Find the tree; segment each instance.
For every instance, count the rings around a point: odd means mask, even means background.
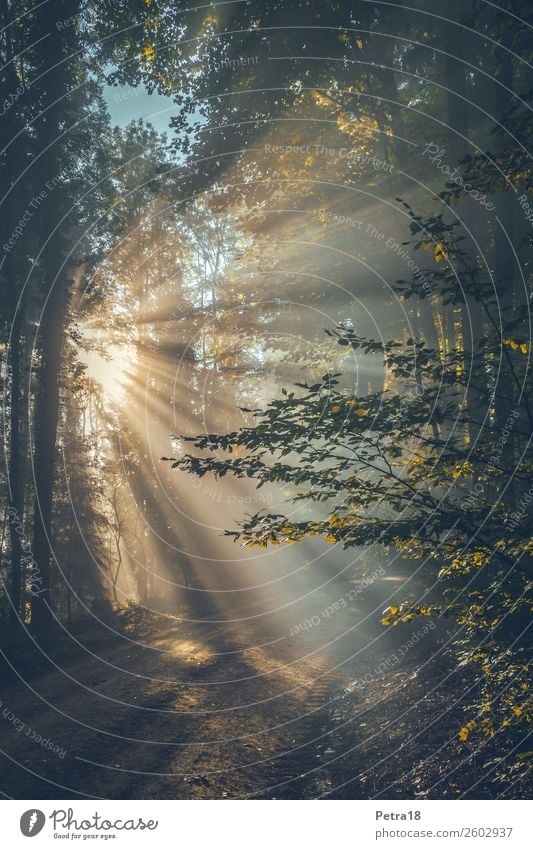
[[[506,780],[529,768],[521,739],[532,716],[527,687],[527,647],[523,640],[532,598],[531,492],[532,376],[529,365],[530,339],[521,335],[529,305],[502,307],[491,280],[479,277],[476,260],[466,251],[460,223],[442,215],[420,216],[404,202],[410,217],[413,249],[432,248],[436,262],[428,281],[434,298],[455,307],[473,298],[484,318],[485,334],[471,353],[458,346],[444,352],[414,339],[382,341],[362,337],[345,325],[327,333],[343,348],[365,355],[380,355],[389,378],[385,389],[362,396],[353,395],[339,373],[328,373],[315,383],[301,383],[262,410],[252,411],[256,422],[231,433],[181,437],[200,451],[170,458],[172,467],[201,477],[208,473],[254,479],[258,487],[280,483],[296,488],[292,501],[299,509],[299,520],[263,510],[245,519],[239,530],[225,532],[248,547],[297,543],[309,537],[322,537],[328,544],[346,547],[378,545],[418,562],[427,573],[427,589],[420,600],[409,599],[386,610],[381,623],[388,627],[421,616],[452,616],[459,628],[453,644],[459,660],[482,668],[477,699],[468,706],[469,717],[459,736],[465,742],[479,731],[478,754],[498,735],[497,754],[520,753],[498,772]],[[428,290],[416,279],[395,284],[403,298],[427,297]],[[472,418],[478,408],[464,404],[466,393],[472,387],[489,415],[482,422]],[[504,386],[493,378],[493,365],[503,355],[510,379]],[[521,511],[513,511],[506,493],[512,478],[520,498]],[[510,465],[504,447],[511,434],[516,451]],[[501,402],[508,408],[505,423],[493,413]],[[475,442],[467,438],[473,424],[477,434]]]

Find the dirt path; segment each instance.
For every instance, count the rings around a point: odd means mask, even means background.
[[[40,651],[29,645],[11,644],[6,653],[8,660],[3,675],[0,744],[3,752],[2,793],[12,798],[314,798],[324,794],[352,798],[371,796],[407,772],[406,766],[425,745],[429,754],[435,748],[437,734],[429,729],[425,742],[418,738],[427,685],[423,673],[413,685],[413,672],[438,649],[438,629],[429,631],[398,660],[399,634],[385,631],[372,611],[391,592],[385,578],[328,616],[321,615],[332,601],[353,590],[353,582],[338,583],[313,597],[318,612],[309,629],[291,609],[282,628],[278,617],[249,618],[251,606],[244,597],[226,621],[180,621],[160,614],[133,613],[105,626],[87,621],[47,640]],[[406,781],[390,790],[388,796],[406,794]],[[267,598],[264,610],[274,609]],[[417,736],[411,753],[408,742]],[[402,635],[406,641],[415,629]],[[436,676],[429,665],[427,676]]]

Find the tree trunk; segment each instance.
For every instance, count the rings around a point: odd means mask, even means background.
[[[496,285],[501,293],[499,297],[501,306],[502,324],[509,318],[516,300],[515,288],[517,268],[513,249],[514,239],[514,209],[516,201],[510,188],[494,198],[496,213],[500,223],[496,223],[495,240],[494,270]],[[517,387],[513,376],[508,366],[505,353],[502,348],[499,364],[499,373],[495,387],[495,421],[501,433],[504,428],[512,406],[503,396],[516,395]],[[494,109],[495,113],[494,118],[504,124],[503,116],[511,104],[507,89],[513,89],[513,59],[511,53],[503,52],[498,81],[502,86],[497,86]],[[502,453],[502,464],[508,469],[513,469],[514,439],[512,432],[504,443]],[[516,484],[513,477],[507,483],[505,499],[513,510],[516,498],[515,490]],[[502,337],[508,335],[502,331]]]
[[[33,551],[35,575],[32,575],[31,621],[34,628],[41,629],[50,625],[52,621],[51,580],[51,526],[59,404],[59,381],[64,324],[64,296],[58,284],[56,290],[49,299],[44,311],[40,329],[42,341],[40,379],[34,414],[36,425],[34,450],[35,506]]]
[[[450,167],[456,165],[469,151],[469,128],[467,104],[467,84],[464,60],[464,29],[460,26],[448,25],[446,38],[448,45],[444,67],[448,91],[447,98],[447,125],[450,131],[447,143],[447,151]],[[461,316],[462,343],[465,356],[465,373],[469,372],[471,361],[478,367],[480,359],[478,348],[478,340],[483,336],[483,326],[480,303],[470,295],[466,295],[460,307]],[[472,199],[464,196],[456,208],[456,213],[464,228],[465,241],[461,245],[466,254],[466,262],[475,266],[477,253],[474,238],[475,225],[479,215]],[[473,389],[470,380],[466,391],[471,422],[468,435],[472,444],[477,440],[479,433],[479,425],[472,423],[483,421],[486,412],[477,391]],[[463,0],[450,0],[450,18],[460,21],[462,14],[471,12],[471,4],[465,4]],[[465,272],[464,285],[470,284],[469,274]]]
[[[18,304],[13,318],[9,348],[9,361],[11,380],[10,405],[10,428],[8,482],[8,500],[10,539],[11,573],[10,590],[10,624],[13,629],[20,624],[22,571],[22,548],[24,509],[23,488],[21,470],[21,422],[20,411],[21,389],[21,334],[23,310],[22,304]]]
[[[39,331],[41,357],[38,388],[34,413],[35,427],[34,452],[35,505],[33,551],[33,589],[31,603],[32,628],[43,629],[52,623],[51,590],[51,528],[59,407],[59,383],[65,316],[70,281],[68,267],[69,247],[64,235],[64,217],[71,204],[68,185],[62,178],[69,155],[68,140],[63,135],[63,128],[73,117],[69,109],[72,83],[76,71],[78,39],[75,27],[58,28],[54,26],[47,7],[39,8],[36,34],[40,37],[40,62],[43,109],[35,124],[41,165],[39,170],[48,192],[40,209],[39,238],[42,249],[38,257],[42,276],[43,306]],[[80,0],[58,0],[53,8],[59,19],[74,18],[80,11]]]
[[[8,351],[8,379],[10,384],[9,407],[9,444],[7,462],[7,512],[9,523],[10,551],[10,625],[15,628],[20,623],[23,576],[22,565],[24,530],[24,487],[21,414],[22,375],[25,361],[25,348],[22,337],[24,323],[25,299],[21,296],[20,281],[24,273],[20,267],[25,260],[24,251],[21,246],[25,239],[25,234],[5,255],[1,267],[7,301],[11,309],[11,329]],[[0,165],[0,190],[2,197],[9,197],[9,213],[3,216],[1,227],[2,233],[2,243],[8,242],[13,233],[13,227],[20,219],[32,194],[31,182],[27,179],[13,191],[13,182],[26,164],[26,150],[21,143],[12,144],[11,140],[23,131],[26,118],[25,97],[24,91],[21,100],[2,116],[2,126],[6,143]],[[14,10],[8,0],[0,0],[0,23],[2,28],[1,73],[2,99],[17,90],[24,78],[24,60],[17,56],[12,41],[12,25]]]

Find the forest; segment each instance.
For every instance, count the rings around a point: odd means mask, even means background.
[[[525,799],[532,789],[533,434],[532,320],[533,174],[533,9],[529,0],[217,0],[196,6],[175,0],[0,0],[0,378],[3,463],[0,468],[0,794],[8,799]]]

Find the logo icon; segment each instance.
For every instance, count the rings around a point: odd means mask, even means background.
[[[40,833],[45,824],[46,818],[44,813],[37,809],[31,809],[22,814],[20,821],[20,828],[23,835],[27,837],[33,837]]]

